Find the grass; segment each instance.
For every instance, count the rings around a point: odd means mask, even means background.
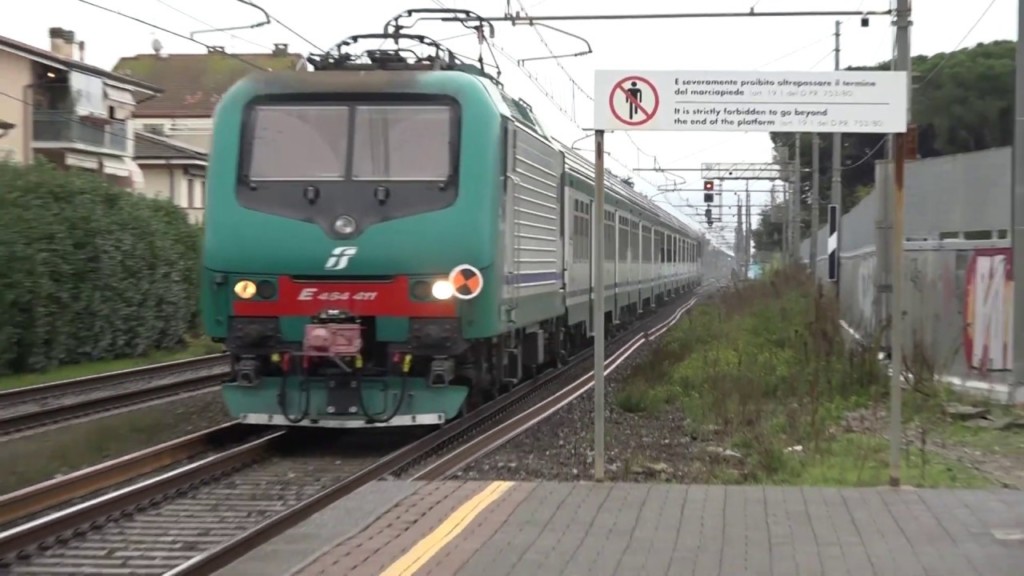
[[[160,363],[186,359],[221,352],[224,347],[204,337],[190,340],[186,346],[173,350],[164,350],[145,356],[93,362],[62,366],[46,372],[18,374],[0,377],[0,390],[20,388],[63,380],[140,367]]]
[[[834,297],[824,294],[800,267],[769,270],[762,279],[738,285],[720,294],[716,300],[697,307],[664,338],[650,360],[637,368],[614,399],[621,410],[655,417],[667,410],[681,410],[686,415],[691,436],[701,442],[730,448],[743,456],[740,464],[717,461],[709,472],[712,479],[720,482],[844,486],[885,485],[888,480],[888,443],[871,429],[852,433],[843,425],[845,416],[855,410],[887,405],[888,378],[877,361],[877,348],[846,346],[839,324],[839,309]],[[993,485],[973,470],[924,450],[908,449],[903,459],[903,483],[918,486],[974,487]],[[940,409],[947,397],[926,379],[915,373],[915,390],[904,395],[906,420],[931,434],[969,434],[952,425]],[[801,452],[786,450],[799,445]],[[996,431],[972,431],[978,435]]]
[[[803,462],[800,456],[787,455],[784,470],[774,479],[777,484],[844,487],[849,486],[872,486],[887,485],[889,476],[889,444],[887,439],[878,436],[859,434],[843,434],[834,438],[809,460]],[[992,488],[996,485],[965,465],[919,450],[912,449],[903,451],[901,484],[923,488]]]

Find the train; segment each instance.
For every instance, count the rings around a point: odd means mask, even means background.
[[[395,31],[349,37],[326,55],[310,58],[314,71],[256,72],[242,79],[223,95],[215,111],[201,265],[201,317],[207,333],[231,355],[231,376],[221,385],[223,401],[231,416],[247,424],[336,428],[440,425],[455,419],[592,346],[594,220],[603,222],[606,335],[631,324],[638,315],[700,286],[705,245],[701,234],[607,171],[605,214],[594,214],[595,165],[588,157],[551,137],[526,101],[510,96],[494,75],[426,37]],[[426,56],[402,48],[356,51],[356,43],[382,38],[428,46]]]

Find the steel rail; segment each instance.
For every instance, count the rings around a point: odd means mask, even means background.
[[[111,388],[110,393],[64,402],[51,406],[44,406],[0,416],[0,436],[106,412],[215,387],[229,372],[229,366],[225,355],[216,355],[193,360],[154,365],[143,369],[122,371],[98,376],[18,389],[0,393],[0,405],[4,405],[13,398],[15,402],[26,403],[40,401],[58,396],[71,396],[107,387]],[[205,370],[204,373],[152,384],[141,383],[126,389],[120,387],[132,384],[134,379],[173,378],[175,374]],[[210,369],[216,369],[223,366],[223,370],[210,373]]]
[[[421,439],[411,443],[234,538],[226,541],[180,565],[166,574],[211,574],[361,487],[380,478],[399,477],[433,458],[442,458],[417,476],[424,477],[451,471],[494,448],[583,393],[593,371],[539,403],[524,414],[505,421],[509,413],[578,372],[592,356],[592,351],[583,351],[564,366],[538,376],[483,407]],[[282,445],[282,440],[291,430],[279,430],[252,442],[17,526],[0,534],[0,558],[11,557],[19,553],[112,520],[141,507],[149,507],[186,490],[265,459]],[[99,467],[21,491],[32,498],[16,513],[23,519],[30,509],[37,511],[99,489],[94,486],[110,487],[131,477],[133,470],[144,470],[143,474],[159,468],[159,464],[185,454],[193,456],[203,451],[203,435],[218,430],[229,437],[240,425],[228,424],[109,463],[105,473]],[[670,328],[697,299],[696,295],[680,307],[668,312],[668,319],[651,326],[652,317],[642,319],[635,328],[624,332],[606,344],[611,348],[618,347],[604,366],[611,371],[644,344]],[[8,508],[0,507],[10,518],[16,515],[7,498]]]
[[[116,371],[94,375],[0,391],[0,405],[40,400],[48,397],[70,393],[76,393],[85,390],[129,383],[134,381],[167,376],[176,372],[197,370],[228,365],[228,355],[224,353],[216,354]]]
[[[253,463],[268,456],[273,448],[288,430],[279,430],[257,440],[174,470],[167,473],[15,527],[0,534],[0,558],[11,557],[24,550],[58,537],[62,534],[86,527],[95,522],[117,517],[134,509],[138,506],[157,502],[175,492],[186,488],[194,483],[208,481],[220,475]]]
[[[458,448],[475,433],[487,434],[492,424],[520,404],[583,365],[592,358],[592,351],[583,351],[567,364],[551,373],[545,373],[519,386],[509,393],[431,434],[402,448],[298,505],[289,509],[246,532],[213,548],[166,573],[165,576],[185,576],[208,575],[220,570],[337,501],[377,479],[399,477],[422,461],[437,455],[450,447]],[[626,342],[627,344],[610,356],[605,366],[612,363],[616,366],[647,340],[650,333],[663,333],[668,322],[674,323],[696,301],[695,297],[675,310],[668,320],[646,330],[641,326],[623,333],[608,343],[609,347]]]
[[[254,433],[252,428],[236,422],[230,422],[171,441],[57,478],[0,496],[0,527],[23,521],[33,514],[67,504],[76,498],[111,488],[119,484],[180,462],[231,442],[239,441]]]

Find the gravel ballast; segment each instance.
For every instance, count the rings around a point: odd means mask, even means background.
[[[685,417],[677,411],[666,410],[653,414],[629,414],[615,405],[615,393],[626,382],[633,367],[643,363],[654,350],[657,342],[643,345],[605,378],[606,390],[606,476],[609,480],[640,481],[645,479],[682,482],[698,482],[706,480],[708,468],[705,464],[709,456],[729,458],[733,453],[716,451],[714,447],[695,441],[688,430]],[[593,479],[593,416],[594,396],[591,390],[572,401],[557,412],[489,454],[471,463],[456,473],[455,478],[469,480],[576,481]]]

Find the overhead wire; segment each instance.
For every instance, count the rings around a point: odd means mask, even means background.
[[[148,21],[92,2],[88,0],[78,0],[80,2],[93,7],[125,18],[174,36],[197,44],[206,48],[213,52],[215,47],[185,35],[163,27]],[[224,51],[223,53],[229,57],[242,62],[254,68],[261,70],[268,70],[268,69],[238,55]]]
[[[556,56],[555,52],[547,41],[540,29],[535,26],[532,26],[538,38],[547,51],[550,56],[554,58],[556,64],[569,80],[572,87],[577,90],[592,103],[596,103],[594,98],[583,86],[579,84],[568,70]],[[655,166],[658,166],[658,160],[656,155],[648,153],[637,143],[629,132],[624,132],[625,136],[633,145],[637,152],[652,159]],[[521,0],[516,1],[527,20],[530,16],[528,11]]]
[[[581,132],[588,132],[576,120],[575,110],[567,110],[536,75],[523,66],[519,62],[509,51],[493,40],[488,40],[488,44],[493,47],[494,51],[517,68],[558,111],[562,115]],[[569,78],[572,88],[577,90],[587,98],[593,101],[593,97],[580,85],[559,62],[558,65]],[[633,172],[626,163],[609,153],[608,157],[628,172]],[[658,186],[646,178],[635,174],[631,174],[635,179],[643,181],[653,187]],[[652,158],[657,158],[638,146],[633,142],[634,146],[639,153]],[[431,0],[434,4],[441,8],[450,8],[440,0]],[[550,55],[554,56],[555,54],[546,41],[542,39],[542,42]],[[520,2],[520,7],[525,13],[525,9]]]
[[[959,49],[973,31],[982,21],[994,5],[997,0],[990,0],[990,2],[957,43],[952,50],[950,50],[940,62],[929,74],[924,80],[915,86],[917,89],[923,87],[927,82],[933,78],[938,71],[950,58],[955,51]],[[863,164],[873,158],[874,154],[880,149],[885,142],[888,136],[881,137],[878,143],[864,156],[856,162],[850,165],[842,167],[841,170],[847,170],[855,168]]]
[[[214,25],[191,14],[182,10],[165,0],[153,0],[156,2],[196,22],[209,27],[216,28]],[[258,43],[230,32],[224,31],[223,33],[235,39],[268,51],[272,50],[267,46]]]
[[[101,130],[101,127],[91,123],[83,121],[74,114],[58,110],[46,110],[46,112],[51,113],[74,124],[92,129]],[[27,106],[34,107],[33,103],[20,97],[11,94],[0,89],[0,96],[13,100]],[[127,142],[137,142],[137,139],[127,135],[121,136],[117,136]]]
[[[945,57],[940,62],[918,86],[920,87],[926,84],[948,61],[955,52],[959,49],[974,30],[982,21],[994,5],[997,0],[990,0],[990,2],[971,26],[955,46],[953,49],[946,53]]]

